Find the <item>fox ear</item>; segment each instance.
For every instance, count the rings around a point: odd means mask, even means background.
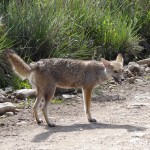
[[[124,60],[121,53],[119,53],[116,59],[116,61],[122,63],[122,65]]]
[[[110,62],[108,61],[103,58],[101,58],[101,60],[105,67],[109,67],[110,66]]]

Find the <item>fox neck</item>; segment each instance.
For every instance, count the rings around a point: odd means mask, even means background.
[[[111,76],[110,75],[107,71],[106,67],[104,70],[105,77],[106,75],[106,80],[109,80]]]
[[[98,81],[99,79],[99,84],[101,84],[101,83],[106,81],[110,78],[107,76],[106,69],[104,69],[102,73],[101,71],[99,74]]]

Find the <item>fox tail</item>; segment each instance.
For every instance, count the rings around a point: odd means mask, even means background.
[[[25,61],[18,56],[13,50],[7,49],[5,50],[4,51],[4,52],[7,58],[11,65],[14,72],[22,79],[27,79],[30,75],[31,71],[31,67],[26,63],[25,62]]]

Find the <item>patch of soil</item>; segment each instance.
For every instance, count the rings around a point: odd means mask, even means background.
[[[0,118],[0,146],[2,150],[59,150],[57,149],[66,150],[142,150],[140,149],[149,150],[150,148],[150,84],[150,80],[142,80],[132,84],[125,83],[122,85],[113,86],[108,85],[104,85],[100,88],[96,89],[93,95],[92,106],[91,110],[93,115],[97,119],[97,123],[88,123],[85,116],[83,109],[83,103],[82,99],[81,94],[77,94],[75,98],[65,99],[62,103],[58,104],[51,104],[49,110],[50,118],[57,126],[52,128],[48,127],[45,122],[42,114],[40,113],[41,117],[44,121],[42,125],[37,125],[34,119],[33,115],[32,108],[25,109],[21,109],[19,113],[13,116],[5,117],[4,116]]]

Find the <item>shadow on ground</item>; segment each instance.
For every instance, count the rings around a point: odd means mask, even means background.
[[[70,132],[79,131],[81,132],[85,130],[102,129],[125,129],[129,132],[140,131],[144,131],[147,129],[143,127],[134,126],[130,125],[122,125],[108,124],[98,123],[94,123],[92,124],[75,124],[68,126],[70,125],[66,126],[57,126],[53,128],[47,127],[46,128],[47,131],[39,134],[34,137],[32,141],[33,142],[42,142],[49,138],[49,136],[55,133],[62,132]]]

